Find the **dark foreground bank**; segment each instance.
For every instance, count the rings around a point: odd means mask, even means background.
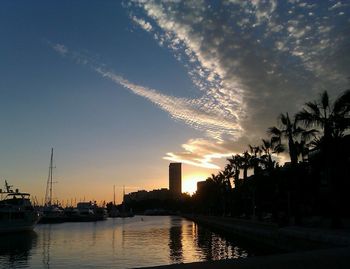
[[[158,269],[226,269],[230,268],[239,269],[262,269],[260,268],[269,269],[305,269],[309,269],[313,268],[326,269],[332,268],[339,269],[348,269],[350,266],[350,248],[338,248],[334,249],[327,249],[303,252],[283,254],[268,256],[253,257],[245,259],[236,259],[207,262],[200,262],[184,264],[177,264],[153,267],[146,267],[149,269],[153,268]]]

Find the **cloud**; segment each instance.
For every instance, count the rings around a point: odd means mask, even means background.
[[[68,50],[64,45],[60,44],[53,44],[52,47],[53,49],[63,56],[67,54],[66,53],[68,52]]]
[[[207,135],[220,140],[223,134],[229,135],[233,137],[237,135],[241,130],[239,125],[235,121],[234,117],[229,118],[224,116],[215,103],[221,101],[211,97],[207,96],[197,99],[189,99],[176,97],[163,94],[153,89],[135,84],[125,79],[119,75],[100,67],[96,67],[94,70],[104,77],[109,79],[116,83],[121,85],[135,94],[143,97],[149,100],[168,113],[176,120],[180,120],[193,127],[207,133]]]
[[[151,32],[153,28],[152,29],[152,25],[148,22],[147,22],[143,19],[138,18],[135,16],[131,16],[131,19],[144,30],[148,32]]]
[[[259,143],[261,137],[265,137],[267,127],[274,125],[278,114],[282,112],[296,112],[307,101],[317,98],[317,94],[324,89],[335,95],[346,87],[350,61],[349,40],[346,35],[350,31],[348,13],[344,12],[347,7],[341,0],[336,3],[324,2],[310,3],[306,1],[289,1],[283,4],[277,1],[223,1],[214,5],[207,1],[186,1],[181,3],[169,1],[141,1],[133,0],[133,8],[138,8],[144,17],[153,21],[155,39],[163,46],[167,46],[178,60],[184,63],[193,82],[203,94],[202,100],[209,99],[208,111],[222,111],[221,115],[234,122],[237,132],[226,137],[224,128],[219,135],[206,136],[205,143],[215,146],[209,152],[201,152],[198,144],[191,140],[182,146],[186,151],[167,153],[166,159],[184,161],[201,166],[212,164],[215,160],[212,156],[224,156],[242,147],[237,143],[245,136],[247,141]],[[230,143],[236,147],[219,147],[220,143]],[[348,16],[339,16],[340,12]]]
[[[234,138],[239,137],[242,129],[238,122],[238,115],[231,109],[236,106],[239,111],[240,107],[233,101],[227,98],[227,96],[219,92],[215,93],[212,92],[205,94],[200,98],[194,99],[181,98],[164,94],[154,89],[136,84],[109,70],[102,64],[89,55],[70,50],[64,45],[49,43],[54,50],[61,54],[61,48],[64,48],[64,55],[68,56],[76,62],[80,64],[86,65],[105,78],[109,79],[115,83],[120,85],[131,92],[150,101],[169,114],[173,119],[181,121],[192,127],[204,132],[207,136],[219,141],[226,137]]]
[[[350,26],[348,5],[343,1],[334,2],[322,1],[311,3],[304,1],[290,0],[282,4],[278,1],[255,0],[251,1],[226,0],[213,4],[205,0],[181,1],[147,1],[135,0],[125,6],[132,10],[131,20],[151,34],[159,45],[168,47],[173,53],[175,58],[184,64],[191,79],[200,92],[200,97],[195,99],[182,98],[165,94],[161,91],[131,82],[89,58],[78,53],[70,52],[77,62],[90,65],[96,72],[118,84],[135,94],[143,97],[168,113],[171,117],[203,132],[203,138],[191,139],[182,145],[182,150],[178,152],[168,152],[164,158],[173,161],[181,161],[198,166],[211,168],[218,167],[217,161],[237,152],[242,152],[248,143],[259,144],[260,139],[266,136],[266,128],[275,124],[278,114],[282,112],[297,112],[306,101],[315,99],[320,91],[327,89],[331,95],[336,95],[348,85],[350,58],[349,36]],[[67,55],[68,51],[65,46],[57,44],[52,48],[62,55]]]
[[[191,139],[182,145],[183,151],[174,153],[175,152],[168,152],[164,158],[164,159],[176,162],[181,162],[199,167],[213,169],[220,169],[220,166],[216,163],[219,161],[241,152],[236,150],[243,150],[242,144],[247,145],[241,139],[235,142],[228,143],[223,141],[214,141],[210,139],[199,138],[195,139]]]

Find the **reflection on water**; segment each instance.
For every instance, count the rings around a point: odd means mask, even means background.
[[[248,251],[238,246],[232,242],[221,237],[217,234],[213,233],[206,229],[193,223],[194,228],[195,232],[194,233],[194,237],[197,242],[199,249],[202,249],[205,255],[205,260],[216,260],[232,258],[244,258],[248,256]]]
[[[43,226],[43,228],[41,231],[41,236],[42,254],[42,264],[44,268],[50,268],[50,257],[51,239],[51,230],[52,226],[50,225],[45,225],[47,226]]]
[[[222,237],[190,221],[177,217],[144,217],[137,216],[130,219],[110,219],[106,221],[86,223],[43,224],[36,227],[35,232],[15,235],[0,235],[0,268],[96,268],[125,268],[149,266],[176,263],[246,257],[255,254]]]
[[[28,267],[28,261],[30,257],[32,247],[35,247],[37,238],[37,234],[34,232],[23,232],[18,234],[14,234],[0,235],[0,267],[7,265],[3,268],[21,268]]]
[[[171,223],[169,231],[169,246],[170,258],[173,264],[174,263],[179,263],[183,262],[183,249],[182,245],[183,237],[183,227],[182,218],[171,218]]]

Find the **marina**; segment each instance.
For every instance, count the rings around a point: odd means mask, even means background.
[[[86,269],[104,268],[183,269],[275,269],[350,268],[350,42],[350,1],[257,0],[191,1],[180,0],[82,1],[28,1],[2,0],[0,6],[1,43],[0,122],[0,269]]]
[[[201,261],[205,261],[232,258],[243,258],[260,254],[255,249],[244,247],[234,240],[220,235],[181,217],[171,216],[136,216],[132,218],[111,218],[105,221],[97,222],[64,223],[56,224],[38,224],[32,233],[9,234],[5,235],[0,239],[0,268],[98,268],[129,268]]]

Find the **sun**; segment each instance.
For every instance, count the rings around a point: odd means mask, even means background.
[[[183,178],[182,185],[182,192],[184,193],[188,193],[191,195],[192,195],[196,192],[197,188],[197,183],[198,181],[202,181],[206,179],[208,175],[200,174],[189,174],[191,175],[187,175]]]

